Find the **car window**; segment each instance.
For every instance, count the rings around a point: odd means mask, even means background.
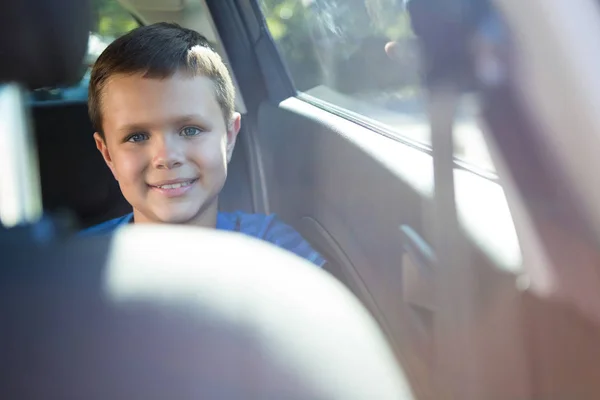
[[[316,99],[319,105],[330,105],[331,110],[342,111],[342,115],[356,117],[397,137],[430,149],[430,133],[423,87],[421,83],[421,64],[417,39],[412,30],[409,15],[402,0],[259,0],[270,32],[287,67],[297,89],[305,99]],[[472,98],[465,97],[461,103],[455,129],[455,155],[456,159],[490,172],[494,170],[477,120],[477,102]]]
[[[102,52],[112,41],[133,29],[139,25],[136,19],[124,8],[119,4],[117,0],[92,0],[92,29],[89,36],[88,49],[82,65],[83,73],[82,80],[76,85],[70,87],[50,88],[41,88],[31,93],[30,100],[34,102],[61,101],[87,101],[87,97],[90,71],[93,64],[98,57]]]

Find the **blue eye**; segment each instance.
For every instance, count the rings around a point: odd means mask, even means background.
[[[148,139],[148,135],[144,133],[136,133],[129,136],[126,141],[129,142],[140,142]]]
[[[180,132],[181,135],[187,137],[191,137],[200,135],[202,132],[202,130],[196,127],[191,126],[189,127],[184,127]]]

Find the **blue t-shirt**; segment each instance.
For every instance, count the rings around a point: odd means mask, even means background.
[[[219,212],[217,215],[216,229],[227,231],[234,231],[243,233],[250,236],[264,240],[284,249],[288,250],[320,267],[325,264],[325,260],[302,237],[298,232],[288,225],[278,220],[275,215],[249,214],[237,211],[232,213]],[[83,230],[80,234],[84,236],[90,235],[111,233],[119,227],[133,222],[133,212],[124,216],[116,218]]]

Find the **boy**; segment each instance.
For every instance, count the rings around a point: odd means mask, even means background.
[[[97,147],[118,183],[125,198],[133,208],[132,213],[87,229],[84,234],[108,233],[127,223],[164,223],[181,224],[241,232],[265,240],[295,253],[322,267],[325,261],[298,233],[272,216],[252,214],[218,212],[218,196],[225,182],[227,169],[240,127],[241,114],[234,112],[234,87],[228,71],[218,54],[211,49],[206,39],[196,32],[169,23],[159,23],[138,28],[113,42],[100,56],[92,69],[88,101],[90,118],[96,130],[94,137]]]

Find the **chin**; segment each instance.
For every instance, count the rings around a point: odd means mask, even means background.
[[[160,222],[170,224],[186,224],[194,220],[198,215],[198,209],[171,209],[169,210],[158,210],[155,214]]]

